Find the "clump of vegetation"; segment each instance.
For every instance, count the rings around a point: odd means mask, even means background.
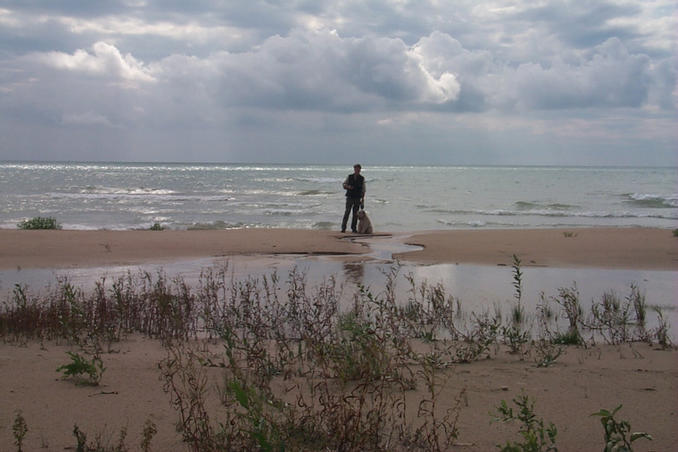
[[[557,343],[569,345],[582,345],[584,341],[581,335],[580,329],[583,325],[583,318],[584,314],[581,306],[579,294],[576,283],[570,288],[558,288],[558,295],[554,300],[557,304],[561,306],[565,316],[569,322],[568,332],[557,335],[559,336],[553,339]]]
[[[61,229],[61,227],[58,223],[56,219],[51,217],[35,217],[30,219],[24,220],[17,224],[18,229],[27,230],[50,230]]]
[[[156,222],[151,226],[150,225],[149,230],[154,231],[162,231],[167,229],[158,222]]]
[[[508,406],[507,402],[502,400],[494,418],[495,421],[506,422],[518,421],[520,424],[519,431],[522,441],[507,441],[505,445],[496,446],[503,452],[542,452],[557,451],[556,443],[557,429],[553,423],[545,424],[543,418],[538,418],[534,411],[534,402],[530,401],[528,396],[521,395],[513,399],[513,402],[519,411],[514,413],[513,408]]]
[[[72,362],[59,366],[55,371],[63,373],[64,378],[73,378],[77,384],[85,384],[95,386],[99,384],[105,370],[103,366],[103,362],[99,356],[94,356],[90,361],[78,353],[72,352],[67,352]]]
[[[604,430],[605,440],[604,452],[633,452],[632,443],[641,438],[645,439],[652,440],[652,436],[644,432],[631,432],[631,427],[629,422],[625,420],[618,421],[614,418],[615,414],[622,408],[621,404],[612,411],[602,409],[598,412],[592,414],[591,416],[599,416]]]
[[[125,427],[121,428],[119,434],[117,442],[111,446],[111,435],[104,432],[106,431],[97,433],[93,441],[88,441],[87,434],[80,429],[76,423],[73,430],[73,434],[76,439],[76,444],[75,448],[76,452],[128,452],[129,449],[126,443],[127,431]]]
[[[673,231],[673,235],[674,237],[678,237],[678,229],[674,229]]]

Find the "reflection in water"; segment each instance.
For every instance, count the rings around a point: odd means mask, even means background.
[[[346,280],[356,285],[364,285],[364,262],[343,262],[343,270]]]
[[[154,274],[162,270],[169,278],[180,277],[190,286],[197,287],[202,269],[228,266],[228,279],[259,278],[277,272],[283,285],[289,272],[295,269],[305,275],[311,288],[331,276],[336,277],[338,284],[347,284],[341,302],[350,306],[354,289],[359,285],[367,286],[375,295],[385,290],[386,276],[393,268],[394,264],[383,251],[383,258],[362,262],[342,262],[329,256],[237,256],[226,260],[210,258],[186,261],[182,260],[161,264],[71,269],[20,269],[0,270],[0,303],[11,298],[14,284],[28,285],[31,294],[52,283],[59,277],[68,277],[71,283],[86,290],[93,288],[95,283],[105,276],[109,282],[130,272],[148,271]],[[597,300],[607,291],[613,290],[623,299],[629,292],[630,284],[636,284],[645,296],[649,308],[660,307],[674,334],[678,325],[678,272],[618,269],[525,267],[523,271],[523,302],[529,312],[534,312],[542,291],[548,299],[556,295],[559,287],[577,286],[583,306],[588,309],[592,300]],[[421,265],[402,263],[394,284],[398,301],[408,301],[410,285],[404,275],[410,275],[416,283],[441,284],[447,293],[460,300],[465,313],[487,311],[498,307],[506,315],[513,299],[512,271],[510,267],[455,264]],[[650,324],[656,319],[654,313],[649,311]],[[386,239],[381,242],[386,249]]]

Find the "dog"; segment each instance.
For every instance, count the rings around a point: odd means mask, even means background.
[[[365,210],[361,209],[358,213],[358,219],[357,232],[360,234],[373,234],[373,229],[372,224]]]

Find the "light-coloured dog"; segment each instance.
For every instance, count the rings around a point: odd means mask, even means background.
[[[360,234],[373,234],[373,227],[371,222],[366,212],[361,209],[358,213],[358,217],[357,232]]]

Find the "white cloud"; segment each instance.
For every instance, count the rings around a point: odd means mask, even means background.
[[[108,75],[131,81],[150,82],[155,80],[144,65],[129,54],[122,55],[115,46],[104,42],[97,42],[92,47],[92,53],[80,49],[71,54],[60,52],[53,52],[34,54],[33,58],[55,68],[98,75]]]

